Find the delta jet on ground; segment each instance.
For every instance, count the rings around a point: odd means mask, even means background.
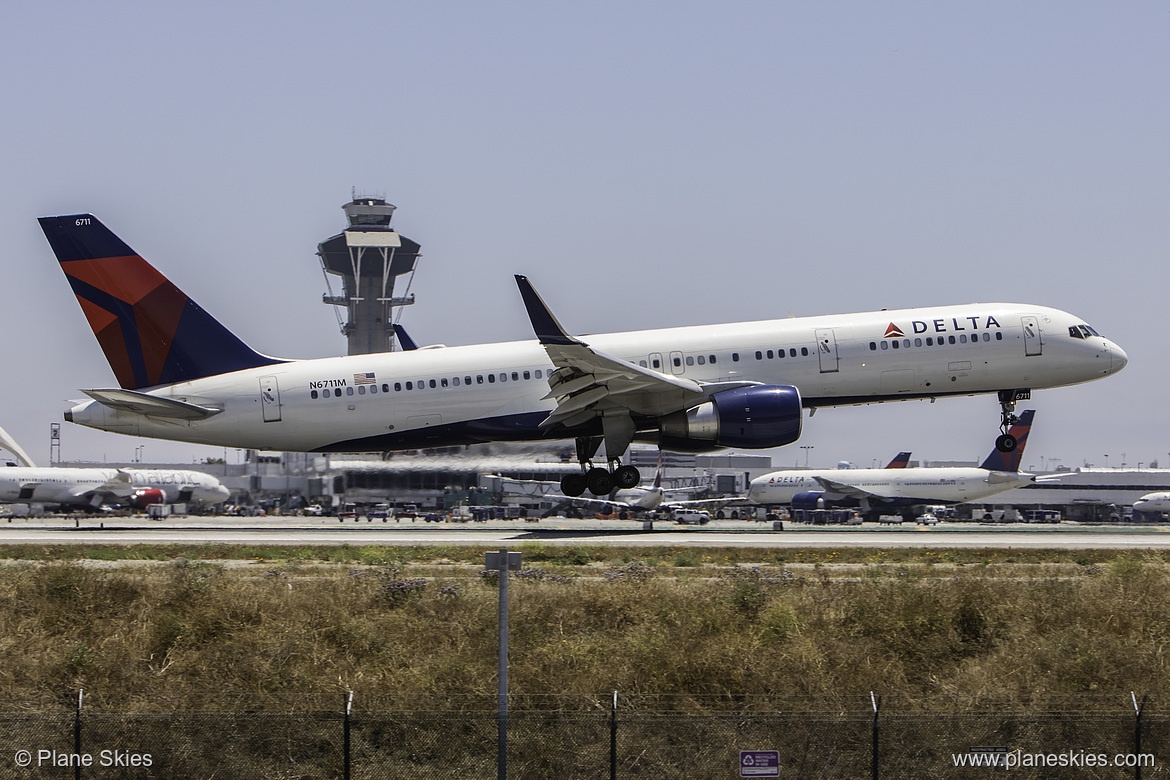
[[[795,509],[815,509],[857,506],[871,520],[882,514],[912,514],[912,506],[976,502],[989,497],[1037,481],[1034,475],[1018,472],[1035,411],[1027,409],[1009,432],[1019,442],[1014,450],[1006,454],[995,447],[979,468],[948,467],[807,471],[780,471],[763,475],[751,481],[747,497],[751,502],[767,506],[788,505]]]
[[[114,432],[227,447],[316,452],[382,451],[499,441],[575,438],[581,471],[562,480],[565,495],[602,494],[639,484],[638,470],[619,462],[632,440],[656,441],[663,449],[689,451],[783,446],[799,439],[804,408],[996,393],[1001,407],[1000,450],[1011,451],[1015,403],[1037,389],[1084,383],[1118,372],[1127,362],[1126,354],[1071,313],[1031,304],[972,304],[601,334],[578,340],[563,329],[525,277],[516,277],[537,340],[292,361],[258,354],[220,324],[90,214],[40,218],[40,223],[120,385],[84,390],[91,400],[66,411],[67,421]],[[592,463],[604,441],[607,468]],[[389,228],[355,226],[348,231],[366,232]]]

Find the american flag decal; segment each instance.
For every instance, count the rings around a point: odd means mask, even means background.
[[[366,373],[354,373],[354,385],[374,384],[376,383],[375,374],[371,371]]]

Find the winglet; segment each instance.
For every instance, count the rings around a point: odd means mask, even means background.
[[[1012,426],[1008,432],[1017,442],[1015,449],[1010,452],[1002,452],[994,448],[979,468],[990,471],[1018,472],[1021,464],[1025,447],[1031,428],[1035,410],[1025,410],[1021,415],[1018,423]]]
[[[392,327],[398,339],[399,345],[403,351],[413,351],[418,349],[417,343],[409,336],[404,328],[395,322]]]
[[[526,277],[521,275],[514,275],[534,331],[541,344],[546,345],[573,345],[582,343],[572,337],[565,331]]]

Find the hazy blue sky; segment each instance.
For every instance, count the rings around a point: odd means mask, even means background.
[[[1031,302],[1071,310],[1128,351],[1131,365],[1121,374],[1092,384],[1035,393],[1037,420],[1024,465],[1168,461],[1166,327],[1170,213],[1170,10],[1164,2],[782,3],[595,2],[591,3],[78,3],[12,3],[0,10],[3,175],[0,179],[4,326],[0,421],[40,462],[48,460],[48,430],[83,387],[109,386],[114,379],[35,221],[47,215],[91,211],[257,350],[290,358],[342,354],[345,349],[314,252],[319,241],[341,230],[351,190],[383,193],[399,207],[394,225],[424,245],[413,289],[420,301],[401,320],[419,342],[457,344],[531,337],[512,274],[527,273],[569,330],[590,332],[977,301]],[[985,397],[822,410],[804,426],[812,466],[848,459],[867,466],[905,448],[929,459],[982,459],[997,431],[998,403]],[[141,444],[147,459],[200,460],[223,451],[134,439],[63,424],[64,457],[126,461]],[[779,463],[804,462],[796,445],[777,453]]]

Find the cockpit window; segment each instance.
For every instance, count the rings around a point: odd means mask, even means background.
[[[1100,337],[1098,333],[1090,327],[1084,324],[1078,325],[1070,326],[1069,331],[1071,337],[1081,339],[1085,339],[1094,336]]]
[[[1084,338],[1080,330],[1080,326],[1075,325],[1069,327],[1069,333],[1070,337],[1080,339]]]

